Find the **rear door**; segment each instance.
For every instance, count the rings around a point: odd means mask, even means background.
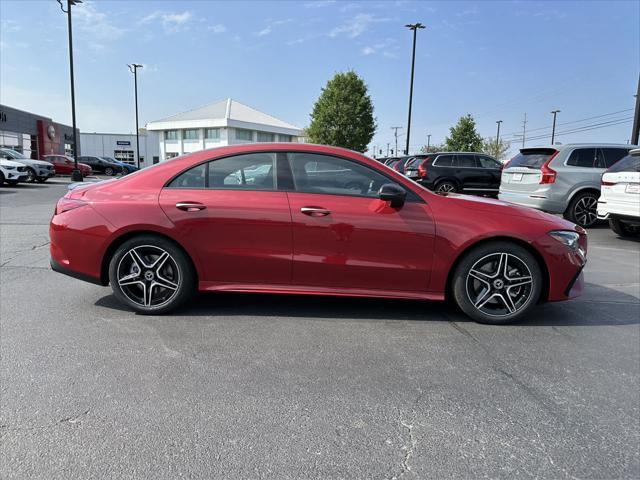
[[[486,155],[476,155],[478,164],[478,167],[482,169],[486,177],[487,185],[484,187],[491,191],[497,192],[499,190],[502,166],[498,161]]]
[[[456,177],[461,181],[463,191],[472,191],[483,190],[489,182],[489,175],[482,169],[478,168],[476,157],[473,153],[456,154],[457,164]]]
[[[214,284],[237,284],[286,285],[291,281],[292,234],[291,217],[286,192],[279,188],[276,173],[278,157],[285,158],[284,154],[265,152],[239,155],[217,159],[194,167],[178,176],[161,191],[159,202],[165,213],[176,226],[176,231],[189,251],[195,252],[202,269],[200,280]]]

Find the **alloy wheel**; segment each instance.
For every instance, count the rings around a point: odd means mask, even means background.
[[[167,304],[178,292],[181,283],[180,270],[176,261],[167,251],[159,247],[151,245],[142,245],[131,248],[121,259],[116,269],[118,285],[125,296],[137,305],[147,308],[152,307],[156,308]]]
[[[597,221],[597,198],[591,195],[580,198],[576,203],[574,209],[574,217],[579,225],[584,226],[591,226]]]
[[[531,271],[524,261],[514,254],[502,252],[488,254],[475,262],[467,274],[466,285],[467,296],[476,309],[486,315],[494,317],[502,317],[511,316],[523,308],[529,303],[533,290],[533,277]]]
[[[112,168],[108,167],[105,170],[105,174],[108,176],[112,176],[114,174],[114,170]]]
[[[444,182],[444,183],[438,185],[436,189],[436,192],[448,193],[456,191],[455,190],[455,186],[452,184],[448,182]]]
[[[35,172],[33,169],[29,168],[27,170],[27,182],[34,182],[36,178]]]

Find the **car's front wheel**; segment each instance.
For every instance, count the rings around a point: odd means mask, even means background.
[[[43,183],[47,181],[48,177],[41,176],[36,178],[36,181],[40,183]]]
[[[27,177],[26,181],[30,183],[34,183],[36,180],[37,176],[35,172],[31,167],[27,168]]]
[[[172,242],[162,237],[150,235],[143,235],[127,240],[117,249],[110,262],[109,269],[109,278],[113,292],[120,301],[141,314],[161,314],[177,308],[193,294],[195,289],[195,272],[190,260],[182,249]]]
[[[540,267],[532,254],[524,248],[516,244],[508,242],[491,242],[473,249],[462,258],[454,273],[452,284],[453,296],[460,309],[473,319],[481,323],[494,324],[506,324],[515,321],[527,312],[538,302],[542,289],[542,276]]]
[[[114,169],[110,167],[106,167],[104,173],[108,176],[113,176],[115,172],[114,173]]]
[[[640,227],[630,225],[615,218],[609,218],[609,225],[612,231],[621,237],[640,237]]]

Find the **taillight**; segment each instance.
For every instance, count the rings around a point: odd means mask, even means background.
[[[602,180],[601,183],[602,186],[612,186],[616,185],[617,182],[613,182],[607,181]]]
[[[542,184],[551,184],[555,183],[557,172],[552,169],[548,166],[552,160],[556,157],[559,152],[555,151],[544,163],[540,168],[542,175],[541,179],[539,183]]]
[[[63,197],[58,202],[56,206],[55,214],[58,215],[65,212],[87,205],[87,202],[82,200],[74,199]]]
[[[420,178],[424,178],[426,176],[427,172],[425,165],[426,162],[424,162],[418,166],[418,175]]]

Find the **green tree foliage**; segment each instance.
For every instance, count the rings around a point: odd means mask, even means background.
[[[445,139],[446,150],[449,151],[476,152],[481,151],[483,144],[483,140],[476,130],[476,126],[475,121],[469,113],[468,115],[461,117],[456,125],[450,129],[450,136]]]
[[[425,145],[421,146],[420,152],[421,154],[432,153],[441,152],[446,150],[444,145],[440,144],[433,144],[428,147]]]
[[[490,137],[486,139],[483,143],[481,151],[497,159],[497,160],[504,161],[507,157],[507,153],[511,147],[510,143],[500,139],[497,145],[495,139]]]
[[[366,84],[353,70],[343,73],[338,73],[328,82],[314,106],[311,116],[311,123],[307,130],[309,142],[338,146],[361,152],[366,151],[368,145],[372,139],[376,128],[376,123],[373,113],[373,105]]]

